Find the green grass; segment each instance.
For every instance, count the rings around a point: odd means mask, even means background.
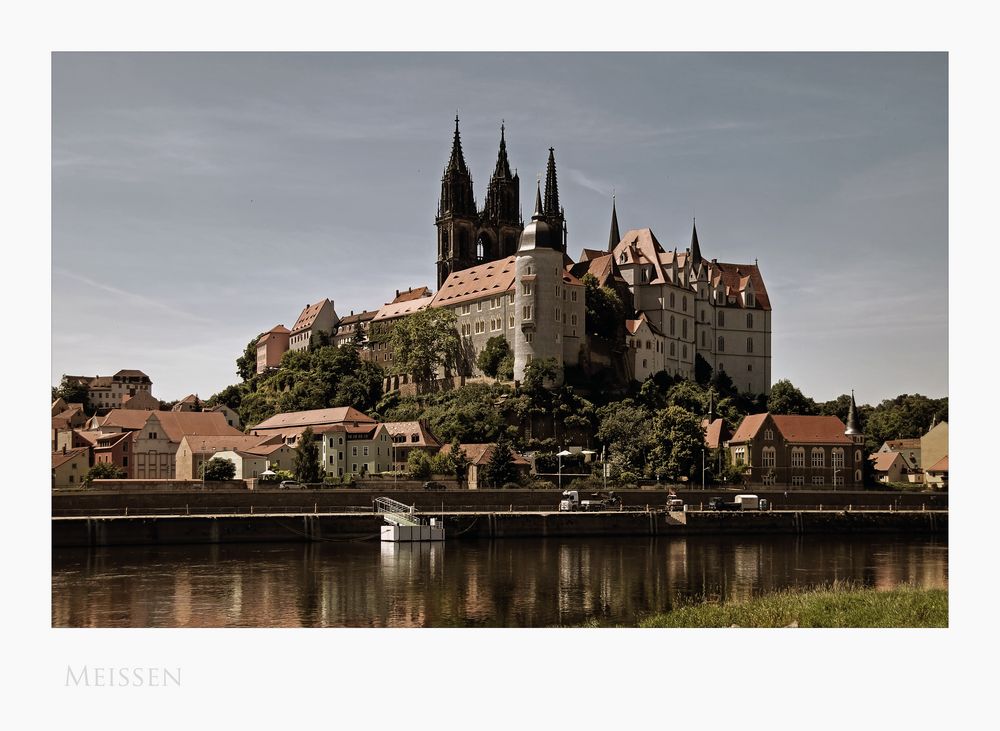
[[[670,611],[645,617],[639,623],[639,627],[671,627],[682,628],[729,627],[768,628],[793,626],[804,627],[899,628],[948,626],[948,592],[943,589],[920,589],[910,586],[902,586],[887,592],[848,584],[833,585],[803,590],[784,590],[750,599],[722,602],[706,602],[681,606]]]

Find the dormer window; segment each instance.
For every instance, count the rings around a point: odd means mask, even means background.
[[[753,292],[747,291],[744,294],[744,301],[746,307],[755,307],[755,297]]]

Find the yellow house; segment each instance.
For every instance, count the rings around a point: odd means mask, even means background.
[[[938,466],[941,461],[948,456],[948,422],[941,422],[931,427],[929,431],[920,438],[920,450],[921,464],[925,466],[925,483],[937,485],[942,485],[941,476],[933,474],[930,468]]]
[[[52,454],[52,488],[80,487],[84,484],[89,467],[89,448],[73,449],[65,449]]]

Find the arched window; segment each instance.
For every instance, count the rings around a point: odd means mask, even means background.
[[[860,450],[856,450],[855,453],[855,462],[856,464],[860,464],[862,459],[862,454]]]
[[[717,350],[720,352],[724,352],[725,348],[725,342],[724,337],[720,336],[718,339],[718,346]]]
[[[752,338],[747,338],[747,353],[753,353],[753,342]]]
[[[701,334],[702,335],[701,342],[702,347],[706,347],[707,345],[707,335],[706,331],[703,330]]]
[[[682,344],[682,358],[686,360],[688,356],[687,347],[685,343],[683,346]]]
[[[669,301],[670,307],[673,308],[675,307],[675,295],[672,291],[670,294]]]
[[[753,317],[752,313],[747,313],[747,328],[752,330],[753,326]]]
[[[791,449],[791,467],[805,467],[805,451],[803,447],[795,447]]]
[[[823,449],[815,446],[811,451],[811,467],[816,468],[823,468],[825,465],[825,453]]]
[[[682,310],[686,312],[687,310],[687,300],[685,295],[683,298],[682,296]]]
[[[671,336],[675,335],[675,317],[671,314],[670,320],[670,324],[669,331]]]
[[[682,337],[686,339],[688,336],[688,322],[686,319],[682,321]]]
[[[722,327],[723,325],[724,327],[724,311],[719,310],[717,319],[718,321],[718,326]]]
[[[675,357],[676,353],[676,344],[673,340],[670,343],[670,355]]]
[[[775,467],[776,459],[776,451],[774,447],[764,447],[762,450],[762,466],[771,468]]]
[[[831,465],[833,468],[842,469],[844,466],[844,449],[839,447],[832,449],[831,455]]]
[[[478,262],[482,262],[484,258],[484,249],[483,240],[480,238],[477,243],[476,258]]]

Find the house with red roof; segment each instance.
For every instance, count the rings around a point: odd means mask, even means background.
[[[847,426],[837,416],[785,415],[765,413],[750,415],[744,418],[728,442],[733,465],[742,467],[745,482],[751,485],[776,485],[819,489],[830,488],[858,489],[863,486],[864,458],[864,436],[859,430],[853,393]]]
[[[313,336],[321,333],[331,336],[331,342],[339,323],[339,317],[335,311],[333,301],[327,298],[305,306],[290,331],[289,340],[289,349],[295,351],[307,349]]]

